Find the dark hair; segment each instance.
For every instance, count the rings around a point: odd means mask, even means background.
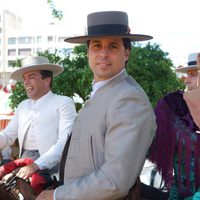
[[[131,40],[128,38],[122,38],[123,44],[125,48],[126,49],[127,49],[131,50],[132,48]]]
[[[131,40],[128,38],[122,38],[123,44],[125,48],[125,49],[129,49],[131,52],[132,47]],[[125,67],[126,67],[128,63],[128,59],[125,63]]]
[[[51,78],[50,85],[49,85],[52,90],[52,87],[53,75],[52,71],[44,70],[40,70],[40,75],[41,73],[42,79],[44,79],[50,77]]]

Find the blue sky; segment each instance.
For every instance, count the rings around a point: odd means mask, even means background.
[[[119,10],[126,11],[129,16],[129,22],[132,33],[147,34],[151,35],[155,38],[150,42],[159,44],[162,50],[168,52],[175,66],[182,65],[186,65],[188,54],[194,52],[200,51],[200,42],[199,38],[200,34],[199,17],[199,0],[122,0],[124,1],[116,0],[103,0],[99,1],[91,0],[76,0],[71,1],[63,0],[54,0],[56,7],[64,12],[64,19],[65,25],[62,29],[70,35],[84,33],[87,13],[104,10]],[[32,27],[42,27],[37,23],[40,19],[40,23],[48,21],[51,17],[50,10],[47,4],[47,0],[0,0],[0,5],[6,6],[8,8],[13,9],[20,14],[25,22],[27,22],[27,26],[31,24]]]

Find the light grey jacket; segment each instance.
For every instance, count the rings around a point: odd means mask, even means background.
[[[25,100],[19,104],[14,116],[7,126],[0,134],[0,149],[5,148],[7,144],[13,144],[18,137],[20,151],[20,155],[22,150],[23,144],[27,130],[34,117],[34,121],[33,123],[34,127],[34,131],[39,152],[41,156],[35,162],[41,167],[45,166],[51,168],[60,162],[61,157],[64,146],[67,139],[71,131],[74,120],[76,116],[76,112],[74,103],[72,99],[68,97],[54,94],[50,90],[50,92],[41,98],[45,98],[36,106],[38,107],[33,107],[33,100],[29,99]]]
[[[152,141],[156,129],[155,118],[152,108],[146,95],[139,85],[125,72],[123,72],[99,89],[91,99],[87,101],[77,117],[72,132],[72,136],[65,166],[64,185],[57,188],[55,194],[55,200],[107,200],[118,199],[127,195],[128,191],[134,184],[142,169],[145,159],[146,153]]]

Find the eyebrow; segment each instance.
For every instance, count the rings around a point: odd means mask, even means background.
[[[32,73],[27,75],[29,77],[38,75],[36,73]],[[23,78],[25,78],[25,75],[23,75]]]

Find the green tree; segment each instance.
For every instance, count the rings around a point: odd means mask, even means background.
[[[128,73],[134,77],[139,84],[143,87],[147,94],[153,106],[156,104],[159,99],[168,93],[184,87],[182,83],[176,76],[173,70],[173,65],[171,60],[167,57],[168,53],[164,52],[160,49],[159,45],[155,44],[151,45],[150,43],[143,47],[138,44],[134,44],[128,64],[127,69]],[[72,54],[69,56],[67,52],[64,51],[64,58],[60,57],[58,50],[51,54],[47,51],[38,54],[48,57],[51,63],[58,63],[64,67],[64,72],[59,76],[54,78],[53,87],[53,92],[60,94],[69,96],[73,98],[75,94],[79,96],[84,102],[88,97],[90,93],[91,89],[92,74],[89,68],[87,60],[87,49],[85,45],[79,45],[74,48]],[[27,97],[23,87],[22,83],[17,83],[12,95],[11,96],[11,107],[16,108],[19,103]],[[77,111],[81,106],[81,102],[76,102]],[[17,62],[19,67],[19,60],[18,62]]]
[[[139,44],[135,44],[132,50],[127,69],[128,73],[133,76],[136,80],[143,88],[147,94],[153,106],[155,106],[158,100],[168,93],[174,91],[178,89],[183,89],[184,85],[177,77],[173,69],[174,67],[172,61],[168,57],[168,53],[161,50],[159,44],[152,44],[148,43],[147,45],[143,47]]]
[[[53,18],[60,20],[64,19],[63,18],[63,12],[57,9],[56,8],[53,0],[47,0],[47,4],[48,3],[52,13]]]

